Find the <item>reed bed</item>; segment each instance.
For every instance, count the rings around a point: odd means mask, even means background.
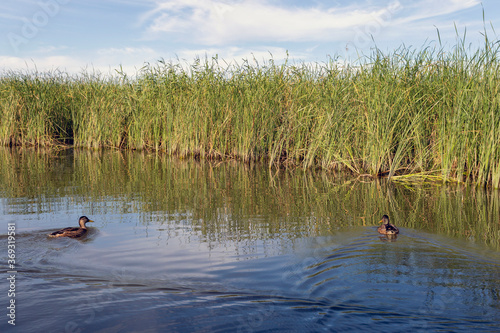
[[[416,50],[402,47],[386,55],[377,49],[350,65],[333,58],[324,63],[277,64],[272,60],[263,64],[247,61],[237,65],[222,65],[218,58],[197,60],[188,67],[163,61],[144,66],[133,79],[124,74],[109,77],[85,73],[74,77],[60,72],[42,73],[5,73],[0,79],[0,143],[4,145],[23,145],[46,146],[68,144],[77,147],[157,150],[172,155],[206,158],[236,159],[247,161],[264,160],[271,166],[288,166],[334,170],[347,170],[357,175],[384,176],[404,182],[431,181],[448,182],[468,182],[500,188],[500,68],[498,44],[485,38],[485,45],[473,52],[461,39],[450,51],[427,48]]]

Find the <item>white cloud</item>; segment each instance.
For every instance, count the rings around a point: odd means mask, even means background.
[[[76,63],[73,58],[66,56],[56,56],[34,57],[29,58],[10,56],[0,56],[0,64],[1,62],[0,72],[4,73],[10,71],[29,71],[27,72],[37,71],[42,72],[59,70],[73,72],[79,72],[83,68],[82,63]]]
[[[239,0],[158,0],[155,8],[141,17],[141,22],[147,25],[149,33],[157,37],[162,35],[175,36],[180,40],[207,45],[229,45],[237,43],[257,42],[266,43],[272,42],[333,41],[342,41],[351,40],[368,25],[392,28],[429,18],[452,13],[478,5],[480,0],[454,0],[386,1],[375,6],[372,1],[348,6],[327,8],[318,5],[307,7],[278,6],[269,0]]]
[[[0,56],[0,75],[10,71],[35,72],[48,72],[59,71],[70,74],[93,73],[100,73],[106,75],[116,75],[117,69],[131,76],[137,75],[146,62],[154,66],[158,60],[165,58],[166,62],[178,63],[185,69],[189,68],[198,57],[203,62],[207,57],[209,61],[217,54],[221,68],[233,65],[240,65],[247,60],[251,65],[268,63],[271,58],[277,63],[281,63],[287,56],[287,49],[271,46],[263,46],[254,48],[228,47],[214,48],[183,49],[175,54],[161,54],[150,48],[138,48],[130,47],[101,49],[95,52],[95,56],[91,60],[85,54],[78,57],[68,56],[51,56],[40,54],[38,56],[29,58],[19,57]],[[300,61],[307,58],[307,53],[290,55],[291,60]]]
[[[382,20],[388,13],[393,4],[365,9],[351,6],[342,8],[300,7],[280,7],[267,1],[250,1],[190,0],[186,1],[174,0],[167,0],[158,2],[157,8],[143,16],[142,21],[150,20],[149,31],[153,33],[169,33],[187,35],[194,41],[208,45],[222,45],[238,42],[295,41],[335,40],[344,32],[371,20]]]
[[[392,48],[404,44],[418,43],[417,48],[428,38],[438,38],[434,28],[439,27],[441,35],[453,39],[454,23],[461,18],[457,27],[476,28],[482,24],[477,16],[470,19],[458,12],[481,4],[479,0],[394,0],[376,1],[368,0],[337,2],[335,6],[331,5],[332,1],[319,0],[292,6],[281,0],[151,0],[155,7],[138,18],[136,28],[144,28],[146,41],[130,40],[130,47],[114,47],[99,49],[77,50],[75,46],[61,46],[61,41],[49,40],[30,53],[30,57],[16,57],[0,56],[0,71],[11,69],[21,70],[34,69],[41,71],[58,69],[70,73],[80,73],[85,69],[109,73],[120,67],[132,76],[145,62],[154,63],[162,57],[167,60],[179,58],[182,62],[191,64],[195,58],[218,56],[221,62],[241,63],[244,59],[250,62],[256,60],[260,63],[273,59],[278,62],[287,57],[287,49],[290,50],[290,60],[311,61],[311,57],[322,61],[327,53],[337,54],[345,48],[347,53],[370,49],[374,41]],[[139,4],[140,0],[113,0],[120,3]],[[99,45],[117,45],[111,40]]]
[[[414,22],[427,19],[458,12],[465,9],[480,5],[482,1],[476,0],[443,0],[439,1],[431,0],[421,0],[414,3],[410,2],[405,6],[405,10],[411,14],[407,16],[398,17],[394,22],[396,25]]]
[[[29,57],[0,56],[0,73],[4,73],[10,71],[25,71],[30,72],[34,71],[47,72],[58,70],[70,74],[78,74],[84,72],[90,73],[95,72],[106,74],[116,74],[116,70],[120,68],[129,75],[135,75],[139,69],[143,66],[146,61],[154,62],[160,58],[160,55],[152,49],[148,48],[139,48],[127,47],[125,48],[112,48],[96,50],[91,57],[87,54],[82,54],[78,56],[64,55],[44,55],[41,51],[37,56]]]

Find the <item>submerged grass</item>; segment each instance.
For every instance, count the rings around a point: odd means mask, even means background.
[[[274,63],[219,66],[219,59],[196,60],[189,68],[163,61],[145,66],[134,79],[123,74],[113,78],[87,74],[73,77],[63,73],[9,73],[0,78],[0,143],[6,145],[30,145],[43,146],[65,143],[88,148],[109,147],[163,151],[173,155],[240,159],[245,161],[265,160],[271,165],[291,165],[306,168],[318,167],[374,176],[387,176],[403,182],[428,181],[445,181],[472,182],[500,188],[500,68],[498,44],[485,39],[485,45],[473,53],[461,39],[451,52],[428,48],[418,51],[402,47],[387,55],[377,50],[352,65],[346,65],[334,59],[322,64],[279,65]]]

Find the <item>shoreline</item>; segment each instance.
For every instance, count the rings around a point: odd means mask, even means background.
[[[245,162],[263,160],[271,167],[277,166],[340,171],[347,170],[356,175],[384,176],[406,182],[420,181],[463,182],[500,188],[500,76],[499,45],[491,42],[472,54],[459,43],[452,52],[425,49],[420,51],[401,48],[387,55],[377,49],[354,67],[332,60],[324,64],[277,65],[273,62],[255,66],[245,64],[222,69],[217,58],[195,62],[190,69],[166,62],[145,66],[137,77],[132,79],[123,74],[114,78],[106,78],[85,74],[75,77],[59,72],[47,73],[11,73],[0,78],[0,144],[7,146],[34,146],[39,147],[68,145],[94,149],[107,148],[157,151],[181,157],[193,156],[197,158],[236,159]]]

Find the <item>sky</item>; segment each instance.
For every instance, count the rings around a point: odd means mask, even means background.
[[[456,44],[457,31],[462,35],[466,30],[467,42],[479,44],[484,38],[483,8],[488,36],[492,41],[498,39],[492,27],[500,29],[500,0],[382,0],[315,0],[311,1],[289,0],[16,0],[0,2],[0,72],[19,71],[61,71],[71,73],[96,72],[111,73],[120,68],[133,75],[146,63],[155,63],[161,59],[171,62],[193,63],[196,58],[217,57],[227,63],[241,63],[245,60],[263,62],[271,59],[278,63],[287,58],[296,63],[322,63],[338,57],[345,60],[353,60],[360,54],[368,54],[375,46],[385,52],[393,51],[403,45],[417,49],[439,46],[437,28],[443,45],[451,47]]]

